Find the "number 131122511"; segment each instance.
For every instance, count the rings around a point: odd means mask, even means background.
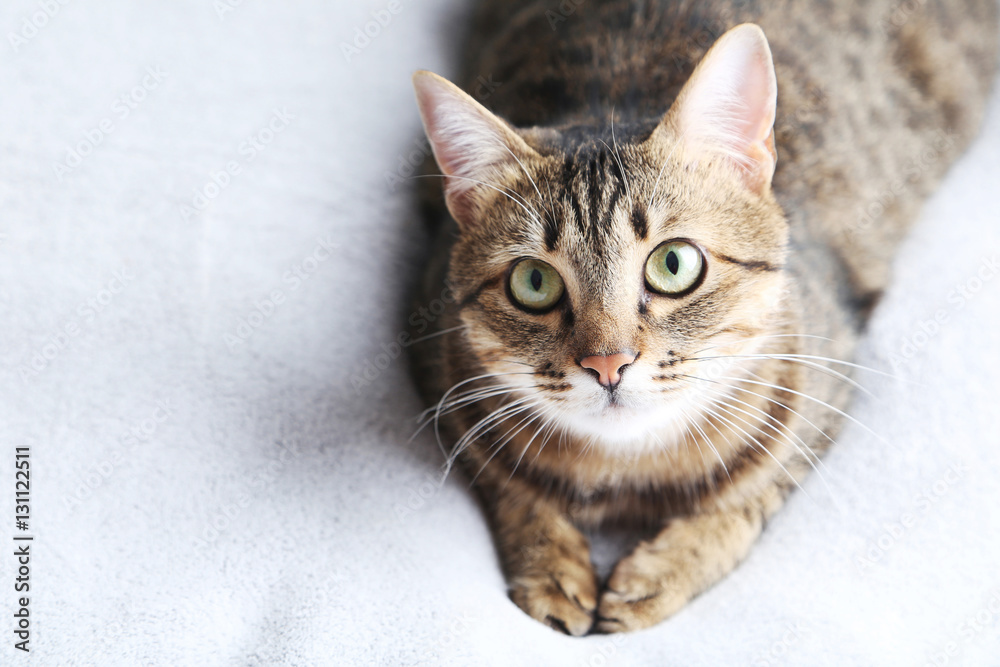
[[[22,528],[22,522],[27,522],[30,517],[29,497],[30,489],[30,447],[16,447],[15,452],[15,498],[16,502],[15,513],[15,519],[20,530],[27,530],[27,526]]]

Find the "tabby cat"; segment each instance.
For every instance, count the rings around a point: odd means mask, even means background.
[[[770,516],[818,461],[847,417],[854,346],[889,277],[892,254],[924,200],[977,131],[995,68],[998,18],[996,0],[846,2],[686,0],[485,0],[478,5],[465,51],[465,91],[428,71],[413,76],[419,110],[435,157],[447,212],[429,200],[435,239],[419,302],[427,305],[449,288],[457,296],[412,350],[415,377],[430,406],[427,418],[472,480],[491,523],[513,602],[534,618],[570,635],[636,630],[659,623],[729,572],[745,557]],[[656,530],[599,582],[582,529],[620,523]]]

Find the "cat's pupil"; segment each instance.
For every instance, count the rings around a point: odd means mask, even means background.
[[[542,274],[539,269],[534,269],[531,274],[530,281],[532,286],[535,291],[539,291],[541,287],[543,280]]]
[[[667,255],[665,259],[665,263],[667,268],[672,274],[676,275],[678,271],[679,267],[679,258],[675,252],[671,251]]]

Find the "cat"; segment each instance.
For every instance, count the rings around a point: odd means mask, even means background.
[[[639,630],[661,622],[737,566],[790,492],[816,465],[846,419],[853,384],[852,351],[890,276],[892,254],[929,194],[978,129],[998,58],[996,0],[962,0],[948,3],[671,0],[485,0],[478,4],[464,52],[466,91],[425,70],[412,79],[421,116],[443,187],[427,200],[434,247],[417,298],[426,305],[447,289],[455,291],[432,330],[413,333],[412,366],[436,431],[451,444],[447,460],[466,469],[489,519],[513,602],[532,617],[570,635]],[[645,526],[657,531],[617,563],[604,583],[596,575],[583,529],[610,524]]]

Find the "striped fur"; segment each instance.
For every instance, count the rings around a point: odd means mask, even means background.
[[[455,219],[444,211],[440,192],[427,195],[436,238],[419,302],[432,302],[448,279],[459,297],[436,323],[440,335],[413,346],[414,374],[430,406],[440,405],[440,431],[473,482],[490,517],[513,601],[533,617],[571,635],[641,629],[666,618],[737,565],[790,490],[814,467],[840,427],[851,395],[848,362],[868,314],[887,283],[892,253],[924,200],[975,133],[995,69],[998,13],[993,0],[906,4],[908,15],[890,2],[592,0],[556,2],[486,0],[480,3],[468,41],[463,79],[471,92],[485,75],[500,84],[485,102],[498,119],[495,136],[513,135],[510,161],[493,147],[489,164],[476,166],[492,188],[466,182],[448,193]],[[779,99],[772,140],[778,156],[776,171],[754,186],[726,156],[696,157],[671,108],[712,42],[744,21],[761,26],[773,52]],[[661,242],[687,238],[703,250],[708,270],[691,293],[675,298],[649,292],[642,279],[645,260]],[[659,532],[619,563],[607,582],[597,581],[580,527],[612,522],[645,525]],[[542,315],[513,304],[507,285],[511,265],[527,256],[555,266],[567,286],[562,303]],[[609,355],[626,348],[639,354],[610,393],[578,362],[588,355]],[[902,196],[881,196],[896,182],[904,184]],[[872,223],[868,206],[881,200],[883,210]],[[914,157],[929,151],[936,156],[914,168]],[[762,136],[756,158],[767,159]]]

